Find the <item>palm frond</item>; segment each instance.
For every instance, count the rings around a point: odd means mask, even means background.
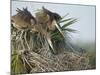
[[[64,31],[73,32],[74,33],[78,31],[71,28],[66,28],[62,30]]]
[[[66,14],[63,16],[62,15],[62,19],[63,19],[70,14],[68,13]]]
[[[63,23],[71,20],[74,18],[70,18],[63,20],[59,21],[59,23]]]
[[[62,26],[62,29],[67,27],[67,26],[71,25],[76,22],[77,22],[77,19],[72,19],[72,20],[66,23]]]
[[[24,65],[20,55],[16,54],[17,55],[13,55],[12,57],[11,64],[12,62],[11,66],[12,70],[12,74],[18,74],[27,73],[26,69]]]

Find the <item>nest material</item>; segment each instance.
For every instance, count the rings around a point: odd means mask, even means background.
[[[34,62],[36,66],[32,69],[30,73],[41,72],[48,72],[63,71],[78,70],[83,70],[91,68],[90,67],[88,58],[84,56],[81,56],[72,52],[65,51],[60,54],[56,55],[51,54],[51,56],[49,58],[45,56],[35,53],[30,53],[29,56],[30,54],[29,61]],[[48,53],[50,53],[49,51]],[[45,52],[44,54],[46,54]]]

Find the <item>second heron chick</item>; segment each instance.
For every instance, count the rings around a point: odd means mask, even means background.
[[[43,24],[47,23],[49,21],[50,17],[49,15],[42,10],[41,10],[37,12],[36,15],[36,19],[38,23]]]
[[[55,12],[51,12],[51,11],[43,7],[42,6],[44,13],[45,13],[49,15],[49,17],[50,17],[48,22],[47,25],[49,29],[49,30],[53,30],[58,29],[59,31],[62,35],[64,38],[64,34],[61,28],[58,24],[58,23],[62,18],[59,14]]]
[[[52,12],[47,9],[43,7],[41,8],[43,9],[37,12],[36,13],[36,19],[38,23],[39,27],[40,34],[41,33],[42,33],[47,41],[51,49],[50,49],[55,55],[56,53],[56,52],[53,45],[51,38],[51,31],[56,30],[54,29],[58,29],[62,35],[62,33],[61,30],[57,23],[61,18],[61,16],[59,14]]]
[[[44,12],[50,16],[50,21],[52,22],[54,20],[58,21],[62,18],[61,17],[58,13],[55,12],[51,12],[51,11],[47,9],[43,6],[42,8]]]

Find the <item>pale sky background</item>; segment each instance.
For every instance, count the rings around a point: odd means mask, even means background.
[[[83,41],[89,41],[94,42],[95,40],[95,25],[96,27],[95,22],[95,6],[78,5],[62,4],[57,4],[45,3],[29,2],[13,1],[12,2],[12,12],[11,10],[12,14],[11,15],[17,14],[16,13],[16,8],[18,8],[22,9],[24,6],[24,8],[27,7],[30,12],[34,15],[34,13],[35,13],[37,9],[41,9],[42,5],[43,6],[48,9],[50,10],[58,13],[62,16],[63,16],[67,13],[69,13],[69,15],[65,18],[75,17],[73,18],[78,18],[78,22],[70,26],[72,28],[78,30],[78,31],[77,33],[73,33],[71,34],[72,38],[72,41],[76,42]]]

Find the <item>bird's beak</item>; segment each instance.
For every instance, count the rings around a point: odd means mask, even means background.
[[[57,23],[56,20],[53,20],[52,24],[56,26],[56,27],[62,35],[64,37],[65,37],[63,32]]]

